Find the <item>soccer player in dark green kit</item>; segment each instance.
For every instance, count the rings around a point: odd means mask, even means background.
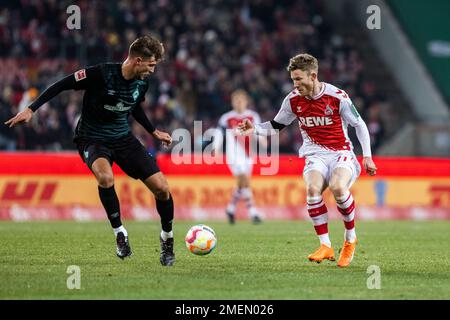
[[[34,112],[42,105],[64,90],[85,90],[81,115],[75,131],[74,141],[81,157],[96,177],[100,199],[106,211],[116,238],[116,255],[122,259],[132,254],[127,232],[121,222],[119,201],[114,188],[114,178],[112,168],[113,161],[130,177],[141,180],[155,196],[157,210],[161,218],[162,230],[160,236],[161,253],[160,261],[163,266],[171,266],[174,262],[172,221],[174,216],[174,206],[166,178],[160,171],[153,156],[148,153],[143,145],[132,135],[128,123],[130,113],[147,131],[164,144],[170,145],[172,140],[170,135],[155,128],[148,119],[140,105],[148,88],[147,77],[154,72],[157,64],[164,58],[164,48],[160,41],[150,36],[144,36],[137,39],[130,45],[127,59],[122,63],[104,63],[80,70],[58,81],[45,90],[32,104],[5,123],[11,127],[19,123],[29,122]]]

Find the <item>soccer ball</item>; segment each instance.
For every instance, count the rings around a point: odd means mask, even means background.
[[[215,248],[217,241],[214,230],[211,227],[201,224],[196,225],[189,229],[185,238],[185,243],[189,251],[197,255],[204,255],[208,254]]]

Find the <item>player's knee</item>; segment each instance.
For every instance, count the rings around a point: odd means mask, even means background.
[[[345,195],[347,191],[347,186],[344,184],[337,181],[338,182],[331,183],[329,187],[331,192],[332,192],[335,197],[339,197]]]
[[[96,175],[98,183],[102,188],[108,188],[113,186],[114,184],[114,178],[112,173],[102,172],[100,172],[96,174]]]
[[[307,193],[309,197],[313,197],[321,195],[321,191],[322,191],[320,187],[315,185],[311,185],[307,187]]]
[[[153,192],[156,199],[166,201],[164,200],[168,200],[170,196],[170,193],[168,185],[160,185],[162,186],[158,186]]]
[[[238,183],[239,188],[248,188],[250,186],[249,181],[248,179],[242,178],[244,179],[240,179],[239,178]]]

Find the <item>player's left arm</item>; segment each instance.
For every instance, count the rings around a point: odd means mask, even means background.
[[[296,119],[296,115],[292,112],[289,99],[290,95],[287,95],[283,101],[280,109],[276,115],[273,120],[257,124],[253,124],[250,120],[246,119],[240,124],[238,126],[238,130],[240,134],[245,135],[255,134],[257,135],[268,136],[277,134],[283,129],[289,125]]]
[[[363,159],[362,163],[364,168],[369,175],[375,175],[377,168],[375,164],[372,159],[371,147],[370,142],[370,135],[367,126],[364,121],[361,117],[353,104],[350,99],[342,99],[340,105],[340,113],[343,119],[353,127],[355,128],[357,137],[361,145],[363,153]]]
[[[132,114],[134,118],[141,126],[145,128],[147,132],[151,134],[157,139],[161,141],[164,145],[168,146],[172,143],[172,139],[170,135],[170,134],[167,133],[159,130],[155,128],[146,115],[140,103],[138,103],[134,109],[133,108]]]

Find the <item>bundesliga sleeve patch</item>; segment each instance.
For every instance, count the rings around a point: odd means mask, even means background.
[[[86,72],[85,69],[83,69],[78,71],[74,73],[76,81],[79,81],[84,79],[88,76],[86,76]]]

